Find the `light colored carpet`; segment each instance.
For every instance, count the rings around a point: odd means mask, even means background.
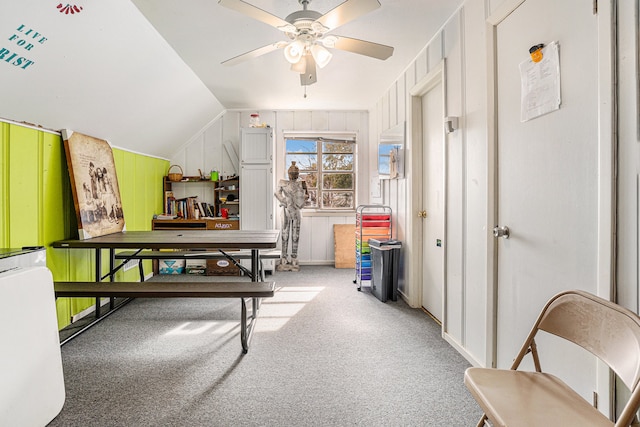
[[[463,385],[463,372],[470,364],[441,338],[439,326],[420,310],[409,308],[403,301],[382,303],[367,291],[357,292],[353,270],[303,266],[300,272],[280,272],[266,277],[279,285],[276,297],[264,300],[248,354],[242,356],[239,335],[240,300],[186,299],[137,299],[62,348],[67,397],[63,411],[49,426],[448,426],[474,426],[482,413]]]

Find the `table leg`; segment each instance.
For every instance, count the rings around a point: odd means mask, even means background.
[[[240,298],[241,300],[241,339],[243,354],[246,354],[248,351],[249,340],[250,332],[247,327],[247,314],[246,303],[244,298]],[[252,326],[255,318],[250,322]]]
[[[109,264],[109,271],[110,269],[109,279],[110,283],[115,281],[115,249],[111,248],[109,250],[109,257],[110,255]],[[110,297],[110,302],[109,304],[110,310],[114,310],[113,309],[115,305],[115,299],[114,297]]]
[[[138,266],[140,278],[140,282],[144,282],[145,281],[145,277],[143,263],[144,260],[143,259],[139,259],[138,262]]]
[[[95,252],[95,281],[100,283],[101,279],[101,249],[96,247]],[[101,309],[100,304],[100,297],[95,297],[95,317],[99,319],[101,312],[100,314]]]
[[[256,282],[260,280],[259,277],[260,263],[259,254],[259,250],[257,249],[251,249],[251,261],[252,281]]]

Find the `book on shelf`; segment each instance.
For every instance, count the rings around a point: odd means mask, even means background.
[[[179,218],[175,215],[165,214],[160,214],[155,216],[155,219],[162,220],[173,220]]]
[[[195,219],[195,212],[197,203],[197,196],[192,196],[178,199],[176,199],[173,197],[168,197],[167,202],[166,212],[164,214],[168,215],[172,215],[184,219]]]
[[[200,208],[203,217],[211,217],[215,216],[213,214],[212,206],[209,204],[205,202],[200,202]]]
[[[209,212],[209,216],[213,218],[215,218],[215,206],[211,205],[212,204],[207,204],[207,207]]]
[[[173,212],[175,198],[172,191],[165,191],[164,196],[164,213],[169,215],[173,214],[174,210]]]
[[[173,191],[164,191],[164,211],[162,215],[157,215],[157,219],[196,219],[196,214],[195,213],[197,210],[199,218],[215,218],[215,206],[209,203],[197,201],[197,196],[192,196],[180,198],[175,198]]]

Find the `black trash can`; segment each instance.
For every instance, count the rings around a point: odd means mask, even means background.
[[[369,239],[369,244],[371,251],[372,270],[371,275],[371,291],[380,301],[385,302],[389,299],[393,301],[397,300],[399,262],[400,258],[401,242],[394,240],[385,240]]]

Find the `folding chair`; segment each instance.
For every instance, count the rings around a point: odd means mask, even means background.
[[[477,426],[482,427],[487,419],[495,426],[537,426],[541,427],[556,426],[628,426],[637,424],[636,413],[640,405],[640,316],[618,305],[583,291],[574,290],[557,294],[546,304],[509,370],[471,367],[466,370],[464,377],[465,384],[484,412]],[[535,339],[540,330],[573,342],[596,356],[610,367],[631,391],[631,395],[615,424],[556,376],[541,371]],[[517,371],[524,355],[532,353],[535,372]]]

